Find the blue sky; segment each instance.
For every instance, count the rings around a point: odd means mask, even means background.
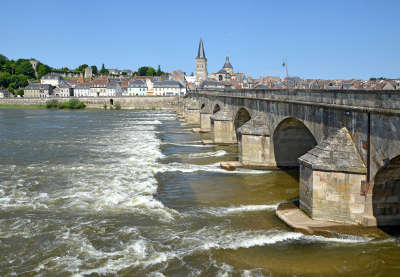
[[[391,78],[400,78],[400,1],[341,0],[245,1],[205,1],[157,1],[93,1],[1,0],[0,52],[10,58],[35,58],[54,67],[66,66],[74,68],[83,63],[100,66],[103,62],[108,68],[135,69],[143,65],[160,66],[168,72],[178,68],[188,73],[194,72],[194,61],[200,36],[204,40],[209,72],[215,72],[221,68],[225,60],[225,56],[229,55],[235,71],[243,72],[253,77],[266,75],[285,76],[281,65],[283,56],[288,61],[289,75],[307,78],[359,78],[366,79],[372,76],[383,76]]]

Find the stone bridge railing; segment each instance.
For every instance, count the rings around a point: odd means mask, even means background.
[[[364,110],[374,111],[374,110],[383,112],[387,109],[395,111],[400,109],[400,91],[354,90],[327,90],[281,89],[271,89],[267,90],[261,89],[250,89],[248,90],[219,90],[221,91],[200,90],[194,91],[191,95],[207,95],[213,97],[224,97],[250,99],[266,100],[271,101],[293,103],[301,103],[311,105],[313,104],[323,106],[327,105],[345,109],[357,108],[355,109],[369,108]]]

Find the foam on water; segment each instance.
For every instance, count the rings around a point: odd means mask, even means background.
[[[273,211],[277,209],[278,204],[273,204],[269,205],[244,205],[228,207],[224,207],[206,208],[203,210],[207,213],[209,213],[216,216],[225,216],[231,214],[237,214],[249,212],[262,211],[269,210]]]
[[[153,196],[157,191],[158,185],[154,175],[159,166],[157,160],[164,157],[159,148],[160,143],[153,126],[162,123],[158,120],[146,121],[133,121],[121,123],[118,135],[111,133],[104,132],[91,143],[89,150],[95,157],[92,163],[81,163],[77,162],[70,164],[32,164],[28,167],[24,167],[12,165],[14,172],[14,176],[19,176],[13,180],[0,180],[0,209],[10,209],[41,210],[56,209],[81,210],[88,213],[101,211],[106,212],[117,212],[121,211],[145,214],[153,214],[165,220],[171,220],[178,213],[166,207]],[[53,176],[54,172],[67,181],[67,185],[45,191],[34,190],[30,188],[40,185],[33,176],[42,175]],[[145,131],[137,129],[138,124],[148,124],[150,128]]]
[[[266,171],[247,169],[238,169],[234,171],[228,171],[221,168],[220,163],[217,163],[205,165],[200,165],[183,163],[173,162],[174,163],[169,163],[162,166],[159,166],[161,167],[155,170],[158,172],[170,172],[177,171],[185,173],[200,172],[200,171],[209,172],[213,172],[227,174],[266,174],[272,172],[270,171]]]

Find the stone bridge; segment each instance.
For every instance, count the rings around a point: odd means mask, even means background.
[[[200,132],[212,132],[213,144],[238,144],[240,164],[245,167],[272,168],[299,167],[300,173],[299,203],[301,209],[313,219],[372,226],[400,225],[400,91],[306,90],[270,90],[254,89],[252,90],[198,90],[188,95],[180,109],[189,124],[200,125]]]

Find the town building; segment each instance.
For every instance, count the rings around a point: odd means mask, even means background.
[[[56,73],[50,73],[45,75],[41,78],[41,79],[40,83],[44,85],[47,84],[55,87],[59,86],[59,85],[62,80],[62,76]]]
[[[106,95],[104,96],[114,96],[118,97],[122,96],[122,90],[120,85],[118,84],[110,84],[108,85],[107,86],[105,92]]]
[[[199,86],[200,89],[223,89],[225,88],[225,84],[221,82],[217,81],[209,80],[205,80],[207,81],[203,81]]]
[[[64,81],[62,81],[59,85],[58,89],[54,91],[54,95],[56,96],[65,97],[70,97],[74,96],[74,90],[72,86],[68,83]]]
[[[6,98],[10,97],[10,93],[9,91],[4,89],[0,89],[0,98]]]
[[[90,86],[86,85],[79,85],[74,88],[74,96],[77,97],[88,97],[92,96],[90,90]]]
[[[186,89],[182,84],[177,81],[173,80],[165,80],[163,81],[155,81],[153,86],[154,92],[154,96],[170,96],[181,95],[185,95],[186,91]]]
[[[93,77],[93,73],[92,68],[91,66],[87,66],[85,69],[84,78],[91,79]]]
[[[208,78],[207,63],[207,59],[205,54],[204,47],[202,39],[200,39],[200,41],[198,49],[198,53],[196,59],[196,74],[195,72],[196,80],[197,84],[199,84],[203,81],[207,80]]]
[[[27,98],[44,98],[48,97],[53,94],[53,89],[51,85],[50,84],[30,83],[29,85],[24,88],[24,97]]]
[[[106,90],[107,88],[107,84],[104,82],[98,82],[96,83],[92,83],[90,86],[90,96],[93,97],[102,97],[107,96]]]
[[[134,80],[128,83],[127,92],[126,96],[146,96],[147,92],[147,88],[146,81],[144,80]]]
[[[222,82],[226,82],[231,80],[233,72],[233,68],[231,64],[228,56],[227,55],[225,63],[223,67],[220,71],[217,72],[216,76],[218,81]]]

